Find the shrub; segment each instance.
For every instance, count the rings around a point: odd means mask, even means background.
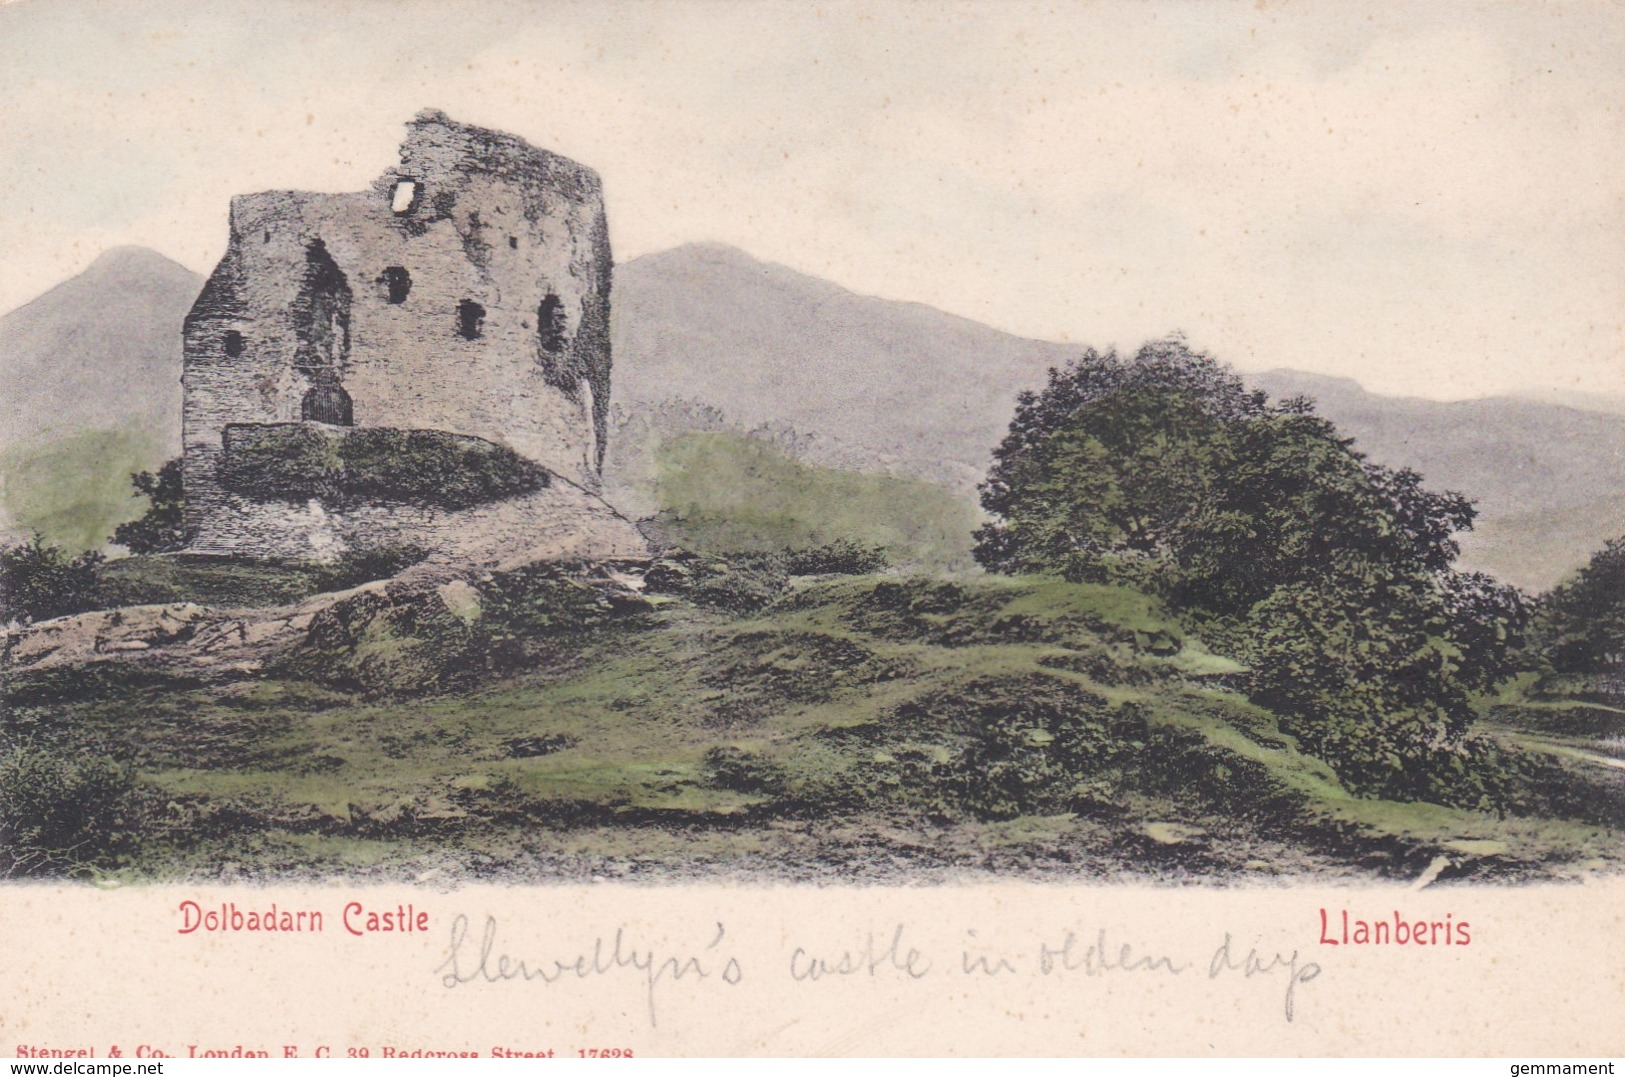
[[[879,546],[868,546],[846,539],[841,539],[815,547],[786,550],[784,556],[785,570],[792,575],[811,575],[828,574],[861,575],[880,571],[890,566],[886,550]]]
[[[548,470],[503,446],[479,438],[440,431],[365,427],[336,430],[306,424],[228,425],[219,479],[226,489],[255,500],[317,499],[335,505],[375,502],[413,504],[455,510],[531,493],[550,485]]]
[[[645,587],[652,593],[681,594],[698,603],[739,612],[752,612],[766,607],[784,592],[790,575],[865,574],[887,567],[888,561],[883,548],[866,546],[844,539],[821,545],[772,553],[735,551],[724,555],[701,556],[673,549],[650,567],[645,576]]]
[[[1537,644],[1542,655],[1555,671],[1563,673],[1625,674],[1625,536],[1608,541],[1580,571],[1542,598],[1537,620]]]
[[[1059,574],[1072,581],[1120,583],[1159,595],[1222,649],[1251,668],[1251,696],[1281,713],[1350,786],[1362,792],[1397,797],[1428,796],[1448,775],[1430,768],[1458,758],[1471,713],[1468,698],[1510,676],[1527,615],[1518,593],[1486,576],[1452,570],[1459,548],[1452,535],[1471,526],[1476,511],[1464,496],[1427,491],[1415,472],[1372,465],[1303,397],[1272,404],[1223,365],[1175,340],[1150,343],[1129,359],[1090,352],[1063,370],[1053,370],[1043,393],[1024,393],[981,494],[995,521],[978,531],[977,559],[994,572]]]
[[[96,608],[100,603],[100,568],[104,559],[99,552],[92,551],[70,558],[58,547],[46,544],[37,531],[28,542],[0,550],[0,622],[35,622]]]
[[[73,875],[93,868],[114,866],[134,841],[136,832],[134,782],[131,769],[107,757],[78,755],[25,743],[0,751],[0,873],[11,875]]]
[[[782,767],[758,753],[732,746],[720,746],[711,749],[705,754],[704,762],[709,778],[709,784],[714,787],[749,794],[781,795],[786,789],[786,776]]]
[[[418,546],[408,545],[375,547],[345,551],[334,564],[323,566],[316,571],[315,583],[319,591],[340,591],[372,581],[391,578],[410,566],[420,563],[428,556],[428,551]]]
[[[781,555],[740,553],[729,555],[726,559],[701,557],[683,552],[673,552],[652,565],[645,576],[645,588],[653,593],[681,594],[698,603],[742,613],[754,612],[767,606],[784,591],[789,579]]]
[[[141,518],[118,525],[111,539],[137,555],[182,550],[187,544],[188,538],[184,526],[184,492],[182,478],[182,459],[177,457],[166,462],[157,473],[143,471],[130,475],[136,494],[150,499],[149,508]]]

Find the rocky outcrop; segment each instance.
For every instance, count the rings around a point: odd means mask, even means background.
[[[644,612],[640,561],[561,565],[562,547],[550,547],[531,559],[523,554],[477,568],[427,562],[396,576],[283,606],[259,609],[215,609],[188,602],[139,606],[82,613],[0,631],[0,666],[12,673],[50,672],[114,663],[178,677],[220,682],[274,671],[371,691],[421,691],[450,684],[484,660],[483,649],[518,606],[532,631],[563,636],[607,619]]]

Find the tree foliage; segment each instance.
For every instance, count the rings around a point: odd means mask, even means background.
[[[107,757],[25,742],[0,743],[0,876],[79,875],[96,868],[113,867],[136,838],[137,825],[133,770]]]
[[[125,547],[135,554],[170,552],[183,549],[187,543],[184,522],[185,501],[182,480],[182,459],[178,457],[169,460],[155,473],[144,471],[130,475],[137,496],[150,498],[149,508],[140,518],[120,525],[114,530],[113,541]]]
[[[12,622],[30,623],[96,608],[101,598],[100,568],[104,559],[99,552],[90,551],[71,558],[58,547],[48,544],[36,531],[29,541],[0,550],[0,624]]]
[[[1219,362],[1174,339],[1148,344],[1131,358],[1091,352],[1051,376],[1042,393],[1024,393],[982,492],[983,506],[997,518],[977,533],[976,557],[992,571],[1059,573],[1073,580],[1128,583],[1153,592],[1202,626],[1204,633],[1250,667],[1252,695],[1287,716],[1298,734],[1359,790],[1438,797],[1471,717],[1467,697],[1506,676],[1526,617],[1518,594],[1485,576],[1454,572],[1455,533],[1471,526],[1475,509],[1461,494],[1427,491],[1418,473],[1372,465],[1303,397],[1272,404]]]
[[[1553,669],[1561,673],[1608,674],[1625,675],[1625,536],[1608,541],[1579,572],[1542,598],[1536,632],[1540,652]]]

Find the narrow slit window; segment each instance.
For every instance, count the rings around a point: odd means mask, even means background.
[[[518,240],[517,236],[508,236],[508,243],[511,249],[518,249]]]
[[[565,351],[568,335],[567,317],[560,297],[554,293],[548,293],[539,306],[537,314],[537,326],[539,347],[545,356],[554,357],[560,356]]]
[[[224,351],[227,356],[233,358],[239,357],[244,352],[244,339],[241,333],[235,330],[228,330],[224,336]]]
[[[414,180],[405,179],[397,181],[392,192],[391,207],[392,211],[399,216],[408,213],[416,206],[418,199],[418,183]]]
[[[480,303],[466,299],[459,302],[458,307],[458,331],[461,336],[469,340],[477,339],[481,336],[483,319],[486,311]]]

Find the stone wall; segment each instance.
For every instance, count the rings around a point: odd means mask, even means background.
[[[599,178],[587,168],[499,133],[457,123],[427,111],[412,122],[398,163],[361,193],[270,192],[236,197],[232,202],[229,250],[208,281],[185,324],[184,435],[188,523],[203,545],[220,545],[234,532],[252,538],[228,517],[244,509],[216,479],[224,428],[231,423],[282,423],[317,417],[332,421],[348,405],[355,425],[432,429],[472,435],[501,444],[585,489],[596,490],[606,435],[610,369],[608,314],[611,262]],[[269,554],[248,544],[236,552]]]
[[[494,565],[535,561],[635,560],[648,557],[648,546],[636,526],[595,495],[560,479],[550,487],[524,496],[455,511],[420,506],[362,505],[333,510],[314,497],[301,502],[256,499],[229,492],[220,493],[219,510],[202,517],[190,548],[191,552],[229,554],[250,551],[257,557],[329,561],[351,551],[411,545],[431,551],[434,560]]]

